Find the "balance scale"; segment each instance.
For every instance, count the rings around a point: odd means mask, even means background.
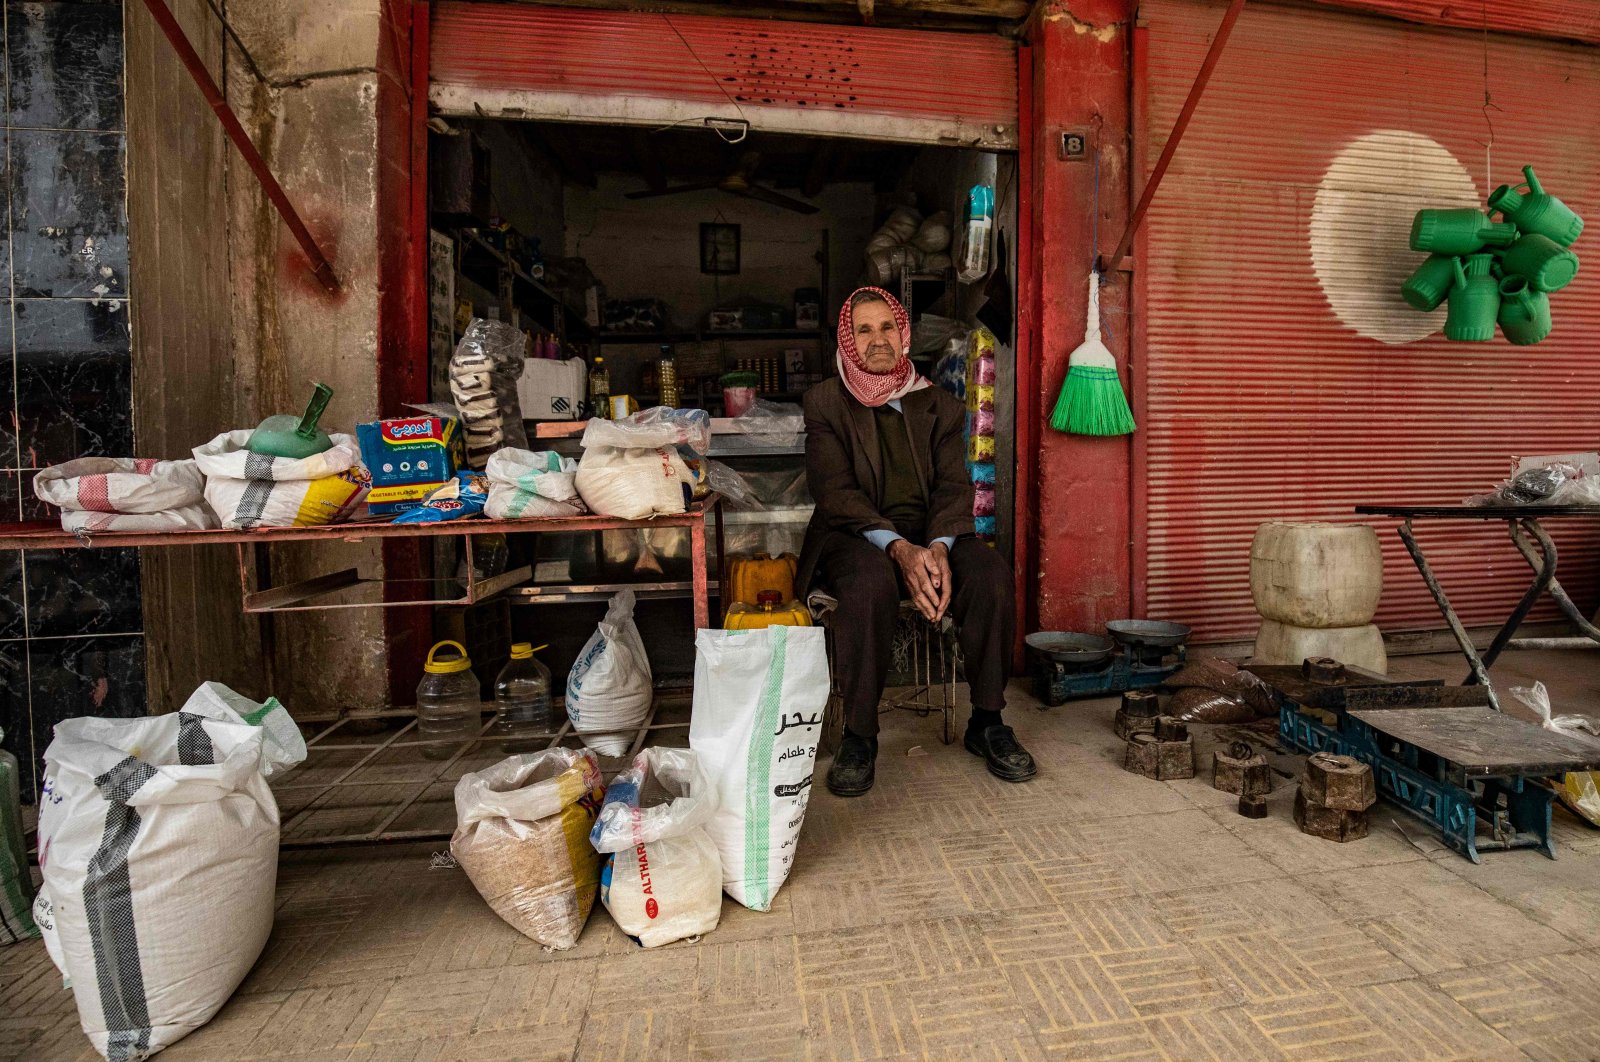
[[[1186,664],[1186,642],[1192,630],[1180,624],[1148,620],[1118,620],[1105,624],[1109,637],[1073,632],[1039,632],[1026,636],[1036,697],[1053,708],[1070,699],[1101,696],[1158,686]]]

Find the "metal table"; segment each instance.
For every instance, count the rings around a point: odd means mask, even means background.
[[[1556,547],[1539,522],[1547,518],[1600,517],[1600,506],[1523,506],[1501,505],[1479,506],[1408,506],[1364,505],[1355,507],[1357,514],[1398,518],[1404,522],[1396,529],[1471,668],[1464,685],[1480,684],[1486,689],[1489,705],[1497,711],[1500,707],[1489,677],[1489,669],[1505,648],[1555,648],[1600,643],[1600,629],[1581,613],[1556,578],[1558,556]],[[1412,522],[1416,520],[1504,520],[1513,544],[1534,571],[1534,579],[1485,652],[1479,654],[1417,541]],[[1549,593],[1562,613],[1581,632],[1582,638],[1514,642],[1513,635],[1542,595]]]

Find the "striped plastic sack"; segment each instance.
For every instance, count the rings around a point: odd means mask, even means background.
[[[192,452],[206,478],[205,498],[225,528],[236,529],[277,526],[319,526],[345,522],[365,499],[370,487],[370,474],[360,461],[356,440],[348,434],[333,434],[331,449],[300,460],[253,453],[244,448],[253,432],[245,428],[222,434]]]
[[[829,682],[824,629],[774,626],[765,629],[742,631],[701,630],[697,633],[694,690],[689,742],[706,773],[717,785],[718,808],[705,826],[721,855],[724,890],[735,900],[754,910],[767,911],[791,870],[808,801]]]
[[[70,461],[44,469],[34,477],[34,491],[38,498],[65,511],[110,514],[156,514],[199,506],[202,500],[203,476],[194,460],[166,461],[143,459],[92,457]]]
[[[222,1007],[256,961],[272,929],[279,834],[279,811],[264,774],[304,755],[266,725],[282,709],[273,702],[262,706],[208,683],[179,712],[133,719],[75,718],[59,723],[45,755],[45,779],[40,801],[39,846],[43,882],[35,907],[48,951],[74,991],[82,1028],[100,1053],[112,1062],[147,1058],[202,1026]],[[244,707],[263,724],[253,726],[235,705]]]

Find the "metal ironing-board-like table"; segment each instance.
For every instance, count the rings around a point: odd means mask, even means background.
[[[1500,707],[1489,677],[1489,669],[1505,648],[1558,648],[1600,643],[1600,629],[1578,609],[1556,578],[1558,556],[1556,546],[1540,524],[1544,519],[1577,517],[1600,518],[1600,505],[1543,506],[1490,505],[1416,506],[1364,505],[1355,507],[1357,514],[1398,518],[1404,522],[1396,529],[1471,668],[1464,684],[1485,686],[1489,705],[1497,711]],[[1514,545],[1534,571],[1534,580],[1487,648],[1480,654],[1427,560],[1412,528],[1415,520],[1504,520]],[[1576,638],[1515,641],[1513,635],[1541,597],[1548,592],[1562,613],[1582,635]]]

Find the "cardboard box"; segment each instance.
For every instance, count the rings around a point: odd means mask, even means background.
[[[367,497],[368,511],[374,515],[396,515],[419,507],[427,494],[451,481],[391,485],[372,488]]]
[[[523,417],[532,420],[578,420],[587,395],[587,364],[580,359],[557,360],[529,358],[525,362],[516,388]]]
[[[357,425],[357,437],[363,461],[371,472],[374,489],[398,485],[437,484],[450,479],[465,462],[463,433],[456,418],[422,416],[384,420]]]

